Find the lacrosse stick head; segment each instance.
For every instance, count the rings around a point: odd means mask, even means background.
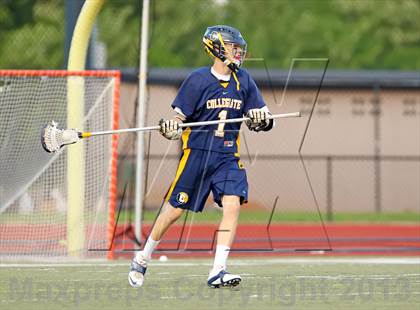
[[[81,133],[74,129],[62,129],[58,127],[58,123],[54,121],[51,121],[44,126],[41,133],[41,143],[46,152],[53,153],[58,151],[62,147],[66,145],[71,144],[78,142],[81,138]]]

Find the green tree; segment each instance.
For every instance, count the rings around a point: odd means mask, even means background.
[[[64,55],[64,0],[23,0],[13,1],[9,1],[1,2],[0,11],[0,21],[1,27],[0,36],[2,44],[0,46],[0,68],[7,69],[58,69],[63,67]]]
[[[189,0],[151,0],[149,60],[151,67],[194,67],[209,64],[209,60],[202,46],[201,39],[207,25],[226,24],[239,28],[248,42],[249,57],[265,58],[268,65],[273,68],[288,68],[292,58],[329,57],[330,68],[353,69],[387,69],[420,70],[420,0]],[[64,47],[65,31],[64,8],[65,0],[0,0],[0,68],[23,68],[56,69],[64,67]],[[107,48],[107,64],[111,67],[138,67],[138,62],[141,15],[141,3],[137,0],[107,0],[98,20],[99,39],[105,43]],[[247,67],[263,65],[257,62],[247,62]],[[300,67],[310,68],[310,62],[300,63]]]
[[[107,47],[107,66],[112,67],[138,67],[139,46],[141,10],[140,7],[141,2],[136,0],[107,0],[98,18],[97,24],[99,31],[99,40],[104,42]]]
[[[17,27],[30,23],[34,22],[33,10],[32,9],[36,1],[37,0],[2,0],[0,3],[0,33],[3,33]]]

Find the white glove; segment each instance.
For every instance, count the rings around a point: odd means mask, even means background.
[[[265,110],[261,109],[252,109],[250,110],[249,110],[246,116],[251,119],[247,121],[246,120],[246,124],[250,130],[257,131],[266,130],[269,126],[271,130],[270,123],[273,121],[267,118],[271,113]]]
[[[174,120],[167,120],[161,119],[159,123],[160,127],[160,133],[166,138],[170,140],[176,140],[180,138],[182,134],[182,128],[179,127],[179,125],[178,121]]]

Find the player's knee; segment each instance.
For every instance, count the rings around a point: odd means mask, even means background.
[[[171,205],[168,202],[166,212],[167,213],[170,220],[174,222],[174,221],[178,220],[183,213],[184,210],[180,208],[176,208]]]
[[[237,196],[224,196],[222,200],[222,203],[224,212],[229,213],[238,213],[240,209],[240,198]]]
[[[223,205],[224,213],[235,214],[239,214],[240,210],[240,205],[239,203],[237,204],[231,204],[224,206],[226,205]]]

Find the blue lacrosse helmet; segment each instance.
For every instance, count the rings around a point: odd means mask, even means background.
[[[235,28],[229,26],[223,25],[215,25],[207,28],[205,33],[203,37],[203,41],[204,47],[208,54],[213,57],[217,58],[224,62],[233,72],[236,72],[242,64],[245,58],[246,54],[247,44],[240,32],[240,31]],[[227,55],[226,46],[229,44],[233,45],[232,50],[234,55]]]

